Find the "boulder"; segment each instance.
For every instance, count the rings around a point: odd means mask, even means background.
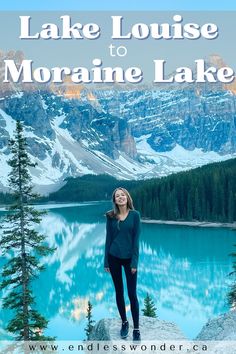
[[[206,325],[204,325],[201,331],[196,338],[196,340],[204,341],[208,340],[215,341],[225,341],[236,340],[236,311],[234,310],[233,310],[223,314],[216,318],[209,320]]]
[[[140,326],[141,338],[146,341],[151,340],[186,340],[186,338],[176,324],[155,318],[140,316]],[[110,319],[103,319],[98,322],[94,327],[89,340],[102,341],[115,341],[120,340],[120,334],[121,320],[114,318]],[[130,328],[129,333],[127,340],[132,340],[132,333],[133,329],[132,320],[129,319]]]

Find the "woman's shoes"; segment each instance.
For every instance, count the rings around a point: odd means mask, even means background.
[[[133,341],[141,341],[141,337],[139,329],[134,329],[133,332]]]
[[[122,322],[121,330],[120,331],[120,335],[122,339],[126,338],[128,335],[129,329],[129,325],[128,321],[124,321],[126,322]]]
[[[129,330],[129,322],[127,321],[123,322],[122,323],[121,329],[120,331],[120,335],[122,339],[123,339],[127,338]],[[133,332],[133,341],[141,341],[141,339],[140,330],[138,329],[134,329]]]

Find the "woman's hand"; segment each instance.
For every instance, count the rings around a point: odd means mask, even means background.
[[[105,272],[110,273],[110,271],[109,267],[106,267],[104,268]]]
[[[134,274],[136,273],[137,269],[135,268],[131,268],[131,273]]]

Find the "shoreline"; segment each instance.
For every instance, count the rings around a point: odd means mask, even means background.
[[[180,221],[164,220],[146,219],[142,219],[141,221],[144,223],[154,224],[158,224],[163,225],[163,224],[168,225],[182,226],[195,227],[216,228],[228,228],[236,230],[236,222],[230,223],[213,222],[201,221]]]
[[[185,221],[165,220],[161,220],[145,218],[141,218],[141,222],[143,223],[150,224],[169,225],[182,226],[194,227],[215,228],[226,228],[236,230],[236,221],[232,223],[215,222],[205,221]],[[43,209],[51,209],[65,207],[83,206],[88,205],[92,205],[103,202],[109,202],[106,200],[102,200],[104,201],[92,201],[70,202],[52,202],[33,204],[36,208]],[[0,212],[5,212],[10,205],[11,204],[7,205],[0,205]]]
[[[45,209],[45,210],[49,209],[53,209],[69,207],[85,206],[90,205],[95,205],[101,202],[105,202],[103,201],[82,201],[80,202],[55,202],[41,203],[29,204],[29,205],[39,209]],[[12,205],[10,204],[8,205],[0,205],[0,212],[7,211],[8,211],[8,208]]]

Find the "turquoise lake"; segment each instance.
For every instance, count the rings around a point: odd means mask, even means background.
[[[202,228],[168,225],[148,224],[142,223],[142,232],[140,242],[140,255],[138,275],[138,295],[141,310],[143,306],[143,301],[147,293],[151,296],[157,309],[157,316],[161,319],[175,322],[188,338],[195,338],[208,319],[215,317],[228,309],[226,296],[229,289],[230,279],[228,275],[232,270],[232,258],[228,255],[234,251],[236,232],[225,228]],[[48,335],[56,336],[58,340],[78,340],[85,339],[86,311],[88,299],[93,304],[93,318],[96,322],[105,317],[117,317],[118,313],[116,307],[114,290],[110,275],[104,272],[103,265],[103,257],[105,237],[105,211],[112,207],[108,202],[100,203],[87,203],[76,205],[56,205],[46,206],[48,213],[43,219],[39,229],[46,235],[49,245],[57,248],[54,254],[41,259],[48,267],[33,284],[38,310],[49,320]],[[0,339],[11,339],[3,329],[11,317],[11,312],[1,309],[0,324]],[[130,316],[128,297],[126,293],[128,315]],[[1,255],[0,266],[4,264],[5,260]],[[1,292],[1,298],[7,293]],[[3,210],[0,215],[4,214]]]

